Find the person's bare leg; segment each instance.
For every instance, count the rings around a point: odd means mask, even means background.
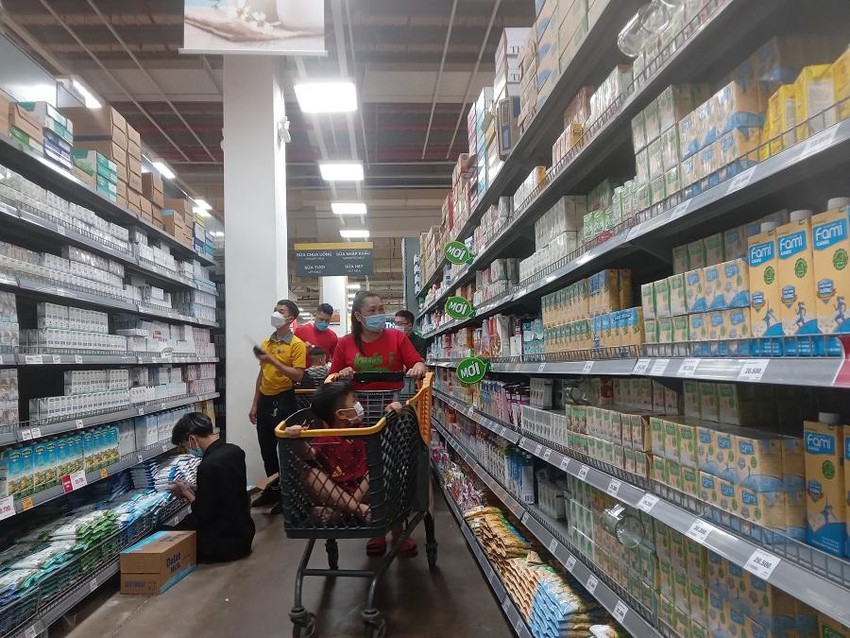
[[[361,514],[361,504],[351,495],[339,486],[324,472],[316,468],[308,468],[304,474],[304,482],[316,502],[342,511],[347,514],[356,515]]]

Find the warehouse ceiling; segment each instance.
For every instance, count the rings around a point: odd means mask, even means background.
[[[292,241],[337,240],[340,222],[329,213],[329,191],[319,178],[316,161],[322,157],[351,156],[352,140],[359,159],[367,163],[363,197],[369,205],[369,226],[378,250],[374,283],[400,284],[400,237],[416,235],[439,221],[441,203],[449,187],[454,159],[467,148],[466,115],[468,105],[493,78],[495,50],[503,27],[531,25],[534,11],[534,0],[326,0],[327,57],[282,58],[292,141],[287,147],[289,237]],[[0,13],[5,32],[55,75],[76,75],[119,110],[137,128],[148,151],[170,163],[187,191],[212,203],[217,216],[222,216],[222,57],[179,54],[183,36],[183,0],[1,0]],[[357,81],[361,109],[353,115],[302,116],[292,93],[292,81],[301,77],[314,78],[338,76],[342,70]]]

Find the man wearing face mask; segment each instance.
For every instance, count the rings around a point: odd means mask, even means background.
[[[329,329],[330,323],[333,313],[333,308],[330,304],[324,303],[320,303],[315,313],[313,322],[299,326],[295,332],[296,336],[310,346],[318,347],[322,349],[332,358],[338,341],[338,337],[334,331]]]
[[[266,475],[271,476],[278,473],[277,439],[274,432],[276,426],[297,410],[297,405],[294,386],[302,380],[306,366],[307,348],[304,342],[292,333],[291,324],[299,315],[298,305],[290,300],[279,300],[270,319],[274,332],[260,346],[260,352],[256,355],[260,363],[260,369],[257,379],[254,397],[249,417],[252,423],[256,425],[259,445]],[[279,483],[272,483],[252,504],[255,508],[273,505],[272,514],[282,513],[279,495]]]
[[[202,458],[197,469],[197,486],[193,488],[182,481],[176,481],[170,490],[175,495],[186,499],[191,504],[191,514],[179,525],[180,529],[197,531],[198,560],[204,562],[217,562],[237,560],[249,554],[255,532],[255,526],[250,514],[250,506],[247,490],[245,454],[238,446],[221,441],[213,429],[213,425],[208,416],[200,412],[185,414],[175,425],[172,432],[172,443],[176,446],[181,446],[189,453]]]

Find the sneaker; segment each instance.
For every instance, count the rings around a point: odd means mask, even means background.
[[[280,504],[280,493],[276,490],[264,490],[251,504],[252,508],[266,507]]]

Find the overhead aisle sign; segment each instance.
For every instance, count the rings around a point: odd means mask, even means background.
[[[348,276],[373,275],[373,244],[369,242],[352,242],[350,243],[329,243],[295,244],[296,264],[296,274],[300,276]]]

